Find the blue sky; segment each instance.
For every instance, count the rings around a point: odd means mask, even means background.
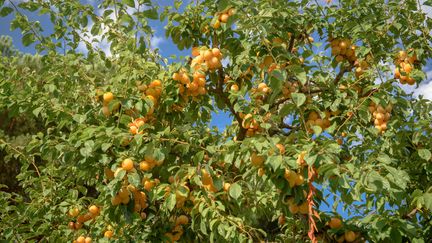
[[[151,40],[151,47],[159,49],[160,54],[168,59],[172,55],[176,55],[177,57],[182,56],[190,55],[190,50],[179,51],[170,39],[165,38],[165,32],[164,27],[165,23],[162,23],[156,20],[149,22],[155,31],[154,35]],[[15,47],[23,52],[35,54],[34,44],[27,47],[23,46],[21,42],[21,34],[19,30],[11,31],[9,26],[14,17],[13,15],[10,15],[5,18],[2,18],[0,22],[0,35],[8,35],[12,37]],[[407,92],[412,92],[416,95],[423,95],[432,100],[432,63],[430,59],[424,70],[427,73],[428,79],[422,82],[419,87],[414,87],[402,86]],[[227,113],[220,112],[219,114],[214,114],[213,118],[211,122],[211,126],[217,126],[220,130],[224,130],[225,126],[231,123],[231,119]],[[37,20],[41,22],[43,28],[49,33],[52,26],[48,17],[41,16],[31,13],[27,13],[31,21],[32,20]],[[332,211],[333,198],[326,201],[329,203],[329,207],[325,205],[321,205],[320,209],[326,211]],[[165,0],[163,1],[158,1],[161,7],[173,4],[173,0]],[[98,47],[109,53],[109,44],[102,42]],[[339,205],[337,209],[338,213],[346,217],[347,215],[342,209],[343,205]],[[432,18],[432,8],[428,7],[424,7],[424,11]],[[81,1],[96,6],[99,1]],[[81,51],[85,52],[84,46],[80,45]],[[315,40],[319,42],[318,36],[314,36]],[[322,51],[322,49],[317,49],[318,51]],[[13,2],[18,2],[17,0]]]

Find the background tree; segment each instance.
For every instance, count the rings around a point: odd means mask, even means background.
[[[21,29],[23,45],[34,44],[40,55],[23,57],[14,51],[3,51],[0,64],[1,162],[4,167],[19,165],[19,174],[4,182],[9,186],[18,180],[20,188],[0,191],[0,236],[9,241],[128,241],[181,241],[242,242],[246,241],[341,242],[426,242],[432,238],[431,223],[432,196],[431,185],[431,102],[420,97],[416,99],[398,85],[417,85],[426,78],[422,69],[431,55],[431,20],[421,11],[422,3],[417,1],[298,1],[194,1],[188,4],[178,1],[163,9],[151,1],[103,1],[96,12],[92,5],[67,1],[0,1],[0,16],[15,15],[10,28]],[[157,20],[166,23],[166,33],[180,50],[191,49],[191,55],[179,62],[170,62],[150,47],[153,31],[148,22]],[[213,113],[220,111],[229,113],[233,123],[221,132],[209,126]],[[28,20],[30,11],[49,16],[53,26],[51,33],[44,30],[39,22]],[[95,45],[105,41],[110,44],[110,55]],[[333,202],[333,212],[319,210],[321,206]],[[341,204],[348,215],[338,215],[335,209]],[[85,55],[77,50],[80,44],[87,47]],[[15,50],[5,40],[4,50]]]
[[[0,51],[1,49],[2,56],[12,56],[17,54],[18,52],[19,51],[15,49],[12,44],[12,38],[8,36],[0,36]]]

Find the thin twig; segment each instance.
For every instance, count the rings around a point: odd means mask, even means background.
[[[218,68],[218,81],[215,89],[209,89],[209,91],[212,91],[221,98],[230,111],[233,115],[239,124],[239,129],[240,129],[237,135],[237,139],[238,141],[242,141],[245,137],[246,133],[246,129],[243,128],[241,124],[242,124],[242,118],[241,118],[239,113],[234,110],[234,103],[232,103],[223,89],[224,79],[224,74],[223,67]],[[212,41],[213,43],[213,47],[215,47],[216,49],[215,43],[217,43],[216,37],[214,37]]]
[[[178,139],[164,138],[159,138],[160,141],[165,141],[181,144],[193,146],[201,149],[207,152],[209,152],[205,147],[198,145],[191,144],[185,141],[177,140]]]
[[[290,99],[292,98],[288,97],[287,98],[283,98],[274,103],[270,106],[270,110],[271,109],[275,107],[278,107],[279,105],[284,103]]]
[[[284,128],[293,130],[298,129],[298,126],[293,126],[288,124],[284,122],[279,125],[280,128]]]
[[[2,139],[0,139],[0,144],[4,144],[14,151],[20,155],[28,162],[32,164],[35,169],[38,176],[39,178],[41,175],[38,168],[35,163],[34,160],[32,161],[29,160],[26,155],[25,155],[20,151],[13,146],[9,143],[8,143]]]
[[[295,36],[293,32],[291,35],[291,36],[288,49],[290,53],[291,53],[294,47],[295,41]]]
[[[33,33],[36,37],[37,38],[38,38],[41,43],[43,43],[43,39],[39,35],[33,27],[31,23],[30,25],[30,28]],[[13,7],[18,14],[23,17],[25,16],[24,13],[23,15],[13,1],[9,0],[9,2]]]

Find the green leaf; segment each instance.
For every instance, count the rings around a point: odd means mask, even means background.
[[[174,208],[176,204],[176,195],[174,194],[170,194],[166,201],[166,204],[169,211],[172,211]]]
[[[105,152],[113,145],[110,143],[103,143],[101,146],[102,151]]]
[[[207,234],[207,226],[205,221],[203,219],[200,223],[200,230],[205,234]]]
[[[424,195],[423,193],[424,202],[425,206],[428,210],[432,210],[432,193],[425,193]]]
[[[279,113],[281,117],[284,117],[291,113],[291,111],[293,107],[293,105],[291,104],[286,104],[280,109]]]
[[[86,119],[86,115],[76,114],[73,116],[73,120],[79,123],[83,123]]]
[[[395,228],[391,228],[390,237],[393,240],[391,241],[398,242],[403,242],[402,240],[402,236],[399,229]]]
[[[368,174],[367,175],[367,185],[368,189],[372,192],[377,192],[382,190],[386,190],[391,187],[390,186],[387,180],[383,177],[377,172],[376,171],[372,171]]]
[[[306,73],[302,67],[298,65],[295,65],[291,67],[292,72],[293,72],[301,83],[302,84],[304,85],[307,81],[307,77]]]
[[[299,107],[304,104],[304,103],[306,100],[306,96],[302,93],[292,93],[291,96],[294,102],[297,106],[298,107]]]
[[[302,84],[304,85],[306,83],[307,79],[306,72],[301,72],[297,74],[297,77]]]
[[[39,107],[33,110],[33,114],[37,117],[40,113],[42,111],[43,107]]]
[[[429,150],[425,149],[420,149],[416,151],[418,152],[418,153],[421,158],[427,161],[431,158],[431,152]]]
[[[193,159],[192,157],[193,162],[197,164],[202,162],[204,158],[205,153],[203,152],[205,151],[201,151],[197,153],[193,156]]]
[[[269,163],[271,167],[272,167],[274,171],[278,170],[281,166],[283,161],[282,158],[283,157],[279,155],[277,156],[271,156],[269,160]]]
[[[97,21],[92,27],[90,32],[91,32],[92,35],[98,35],[100,31],[100,25]]]
[[[235,183],[231,185],[229,189],[229,194],[232,198],[237,199],[241,196],[242,190],[241,186],[239,185],[237,184],[239,183]]]
[[[116,176],[116,178],[122,179],[122,177],[123,179],[126,173],[126,171],[122,169],[120,169],[120,170]]]
[[[145,17],[149,18],[150,19],[158,19],[158,13],[156,9],[154,8],[146,10],[143,13]]]
[[[182,3],[182,1],[180,0],[176,0],[174,3],[175,10],[176,8],[178,10],[180,7]]]
[[[392,161],[390,157],[386,154],[380,154],[377,158],[378,161],[385,164],[390,164]]]
[[[140,177],[138,173],[129,173],[128,176],[128,180],[133,186],[138,187],[140,186]]]
[[[313,165],[317,159],[318,156],[315,154],[313,155],[307,154],[304,159],[308,165]]]
[[[91,156],[92,152],[92,149],[91,148],[86,146],[87,147],[84,147],[80,149],[80,153],[83,157],[87,158]]]
[[[322,129],[320,126],[314,125],[313,127],[312,125],[312,130],[313,130],[315,135],[317,136],[321,134],[323,130]]]
[[[78,191],[75,189],[73,189],[69,191],[70,198],[74,200],[76,200],[78,197]]]
[[[12,11],[13,13],[13,9],[9,7],[3,7],[0,11],[0,15],[1,17],[5,17],[11,13]]]
[[[130,7],[135,8],[135,1],[133,0],[122,0],[123,4],[124,3]]]
[[[18,7],[32,12],[36,11],[39,7],[40,6],[39,4],[28,1],[29,2],[21,2],[18,6]]]
[[[28,46],[34,42],[35,41],[35,37],[33,33],[29,33],[25,34],[22,38],[22,42],[24,46]]]

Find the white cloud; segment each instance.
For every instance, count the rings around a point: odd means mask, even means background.
[[[426,79],[421,81],[420,85],[418,87],[415,85],[401,84],[400,82],[396,82],[393,84],[398,86],[406,92],[404,93],[411,94],[411,92],[416,99],[420,96],[418,95],[423,95],[423,97],[427,99],[432,100],[432,69],[428,70],[425,69],[423,70],[426,74]],[[394,76],[393,70],[395,69],[395,65],[393,63],[387,62],[383,62],[381,61],[379,65],[380,67],[384,66],[388,66],[390,70],[390,72],[379,72],[381,73],[381,77],[379,75],[375,80],[375,84],[380,84],[384,81],[385,82],[390,79],[394,79],[393,74]],[[383,81],[381,78],[382,77]]]
[[[150,47],[154,49],[159,48],[159,45],[164,42],[166,41],[165,38],[157,36],[158,35],[155,35],[151,38],[150,43]]]
[[[405,85],[398,83],[396,84],[400,87],[407,93],[412,93],[415,98],[418,98],[420,94],[421,95],[426,99],[432,100],[432,70],[428,70],[430,71],[425,71],[426,73],[427,79],[422,81],[418,87],[414,85],[409,85],[405,84]]]
[[[227,58],[223,58],[221,62],[223,67],[227,67],[230,62],[231,61]]]
[[[101,26],[102,32],[99,34],[95,35],[91,34],[91,30],[94,24],[92,21],[91,21],[85,30],[79,33],[80,36],[83,41],[82,41],[78,44],[77,51],[81,52],[85,54],[88,52],[87,48],[84,42],[85,41],[89,42],[92,46],[93,48],[97,50],[98,49],[102,50],[107,56],[111,56],[110,45],[110,43],[104,38],[103,40],[103,36],[108,30],[108,28],[103,25]]]
[[[112,54],[110,50],[110,42],[106,38],[102,38],[109,30],[109,28],[102,24],[101,27],[101,33],[96,35],[91,34],[91,31],[90,31],[94,24],[91,20],[86,29],[80,33],[81,38],[86,41],[90,42],[94,49],[99,49],[103,51],[107,56],[111,56]],[[113,12],[106,16],[114,21],[118,20],[114,10],[113,6],[108,8],[100,8],[95,11],[98,16],[102,16],[106,10],[112,10]],[[161,37],[154,36],[151,41],[151,45],[155,48],[157,48],[159,44],[166,40]],[[84,53],[88,52],[87,48],[84,42],[82,40],[77,47],[77,51]],[[135,21],[137,21],[134,13],[138,11],[134,8],[126,7],[126,12],[133,17]],[[142,12],[150,7],[143,5],[139,7]],[[97,2],[94,0],[87,0],[88,3],[93,4]],[[138,0],[134,0],[135,2],[135,6],[138,6]]]
[[[414,94],[417,98],[420,94],[421,95],[426,99],[432,100],[432,81],[424,84],[422,84],[415,90]]]
[[[110,50],[110,42],[106,38],[102,38],[109,30],[109,28],[103,24],[101,26],[101,33],[95,35],[91,34],[91,30],[94,24],[91,20],[86,29],[81,32],[80,35],[83,40],[90,42],[94,49],[99,49],[103,51],[107,56],[111,56],[112,54]],[[115,9],[112,7],[107,8],[101,8],[96,10],[96,14],[99,16],[103,16],[104,12],[108,10],[113,10],[107,17],[115,22],[117,19],[115,12],[114,14]],[[77,51],[87,54],[88,50],[85,44],[82,40],[77,47]],[[127,7],[126,12],[131,15],[134,13],[135,9]],[[90,0],[89,3],[94,2]]]
[[[426,74],[427,76],[427,80],[422,82],[419,86],[419,87],[414,90],[414,96],[417,97],[420,95],[422,95],[427,99],[432,100],[432,70],[429,70]]]
[[[426,13],[426,15],[430,18],[432,18],[432,8],[431,6],[427,6],[423,4],[425,1],[426,0],[422,0],[421,3],[421,8],[424,13]]]

